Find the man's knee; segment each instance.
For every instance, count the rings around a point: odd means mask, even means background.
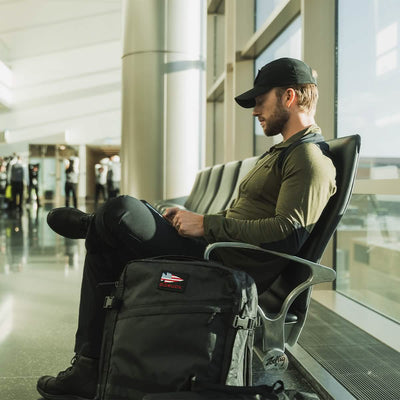
[[[96,214],[95,219],[96,227],[100,232],[104,234],[116,244],[120,240],[126,241],[127,239],[131,238],[140,242],[148,240],[154,236],[156,228],[156,224],[150,210],[139,200],[130,196],[123,195],[111,199],[104,203]]]

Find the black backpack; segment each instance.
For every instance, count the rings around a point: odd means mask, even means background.
[[[251,372],[253,337],[257,314],[257,291],[253,279],[244,272],[228,268],[212,261],[188,259],[157,259],[134,260],[125,267],[113,296],[106,297],[105,306],[107,311],[100,364],[100,378],[97,398],[101,400],[140,399],[147,393],[186,391],[190,389],[193,378],[212,383],[227,385],[251,385]]]
[[[329,150],[329,145],[325,141],[324,137],[318,133],[310,133],[304,136],[299,139],[288,146],[281,149],[280,153],[277,159],[277,165],[279,169],[282,169],[284,163],[286,159],[292,150],[298,146],[304,143],[313,143],[317,145],[321,150],[326,157],[333,158]],[[259,157],[259,161],[268,154],[269,154],[270,150],[268,150]]]
[[[291,151],[298,146],[304,143],[313,143],[319,146],[324,155],[330,158],[332,157],[329,151],[329,145],[325,141],[324,137],[318,133],[311,133],[302,137],[287,147],[283,148],[278,157],[277,161],[278,169],[282,169],[284,162]]]

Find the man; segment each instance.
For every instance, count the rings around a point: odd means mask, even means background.
[[[11,185],[12,199],[12,208],[18,208],[18,210],[22,211],[23,200],[24,194],[24,188],[25,174],[24,167],[22,164],[22,160],[19,154],[15,162],[11,166],[10,181]]]
[[[98,205],[100,194],[102,195],[104,201],[107,200],[107,170],[104,165],[100,164],[96,164],[95,167],[95,182],[96,180],[95,187],[95,209],[96,211]]]
[[[79,171],[78,167],[79,163],[79,159],[75,156],[71,156],[66,162],[65,177],[66,175],[65,184],[65,203],[66,207],[69,207],[70,201],[70,196],[72,196],[73,202],[73,207],[77,209],[77,190],[79,178]]]
[[[298,252],[335,189],[335,169],[330,159],[324,155],[319,147],[313,143],[306,143],[293,149],[280,167],[278,163],[279,154],[294,142],[303,138],[318,135],[320,131],[314,120],[318,93],[312,69],[299,60],[284,58],[269,63],[259,71],[252,89],[235,98],[238,104],[247,108],[254,107],[253,115],[257,117],[267,136],[282,134],[284,141],[273,147],[258,162],[254,168],[242,181],[238,197],[229,209],[214,215],[201,215],[177,208],[167,209],[163,219],[141,201],[128,196],[121,196],[104,203],[95,215],[90,216],[77,210],[55,209],[48,214],[48,224],[57,232],[69,238],[86,238],[87,255],[85,261],[82,285],[78,327],[75,345],[76,358],[72,366],[55,377],[46,376],[39,379],[37,388],[43,397],[50,399],[66,399],[68,395],[74,395],[78,398],[94,398],[97,380],[97,372],[104,318],[102,311],[103,287],[99,283],[116,281],[127,262],[133,259],[168,254],[179,254],[201,256],[207,244],[218,241],[242,241],[294,254]],[[245,252],[229,250],[221,251],[217,255],[225,265],[243,269],[253,276],[260,292],[267,287],[286,265],[276,260],[261,261]]]
[[[114,198],[118,196],[120,192],[121,169],[120,158],[118,155],[113,155],[110,160],[108,167],[107,176],[107,184],[108,198]]]
[[[37,206],[40,207],[39,189],[38,185],[39,173],[39,164],[34,164],[30,163],[29,166],[29,176],[28,197],[28,203],[32,202],[31,201],[32,192],[34,189],[36,196]]]
[[[4,208],[5,199],[7,186],[7,177],[6,166],[1,157],[0,159],[0,212],[2,212]]]

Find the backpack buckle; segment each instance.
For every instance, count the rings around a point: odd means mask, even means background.
[[[257,322],[256,320],[249,317],[242,317],[238,315],[237,314],[234,318],[232,326],[235,328],[240,329],[242,329],[251,330],[255,328],[257,324]]]
[[[116,300],[114,296],[105,296],[103,305],[103,309],[110,309],[114,308],[116,304]]]

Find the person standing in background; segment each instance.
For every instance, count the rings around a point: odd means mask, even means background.
[[[36,195],[37,206],[40,207],[39,190],[38,186],[39,172],[39,164],[29,164],[29,176],[28,197],[28,203],[30,203],[31,202],[32,190],[34,190]]]
[[[11,168],[10,177],[11,188],[12,196],[12,207],[13,209],[17,208],[22,211],[24,188],[25,173],[21,158],[19,155],[16,158],[16,162],[12,164]]]
[[[69,207],[69,203],[70,195],[72,195],[73,199],[73,207],[77,209],[77,188],[79,176],[79,172],[78,168],[79,160],[77,157],[71,157],[67,160],[66,169],[65,195],[65,203],[66,207]]]
[[[5,162],[4,164],[2,160],[0,160],[0,213],[4,208],[5,198],[6,194],[7,182],[7,175]]]
[[[95,209],[97,209],[100,193],[102,196],[104,201],[108,200],[107,199],[107,167],[101,164],[96,164],[95,167],[95,178],[96,182],[95,187]]]
[[[117,154],[111,157],[108,169],[107,176],[107,184],[108,198],[114,198],[118,196],[120,192],[121,169],[120,158]]]

